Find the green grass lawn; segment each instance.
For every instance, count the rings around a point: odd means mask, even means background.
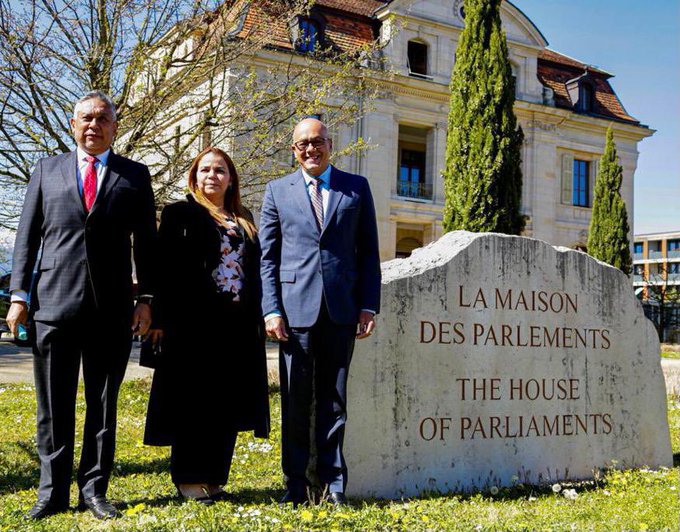
[[[661,352],[661,356],[662,358],[675,359],[680,359],[680,351],[663,351]]]
[[[278,396],[272,395],[272,419],[274,430],[268,443],[243,434],[239,439],[228,489],[239,497],[239,503],[222,502],[207,508],[196,503],[177,500],[168,472],[168,449],[143,446],[141,442],[149,381],[124,383],[120,398],[118,441],[115,470],[109,493],[110,498],[123,511],[123,518],[101,523],[88,514],[74,511],[52,517],[37,524],[26,521],[22,515],[34,503],[38,474],[34,435],[35,401],[33,387],[25,385],[0,385],[0,530],[262,530],[356,530],[360,529],[447,530],[513,529],[518,530],[677,530],[680,519],[680,465],[668,470],[609,471],[598,481],[563,485],[557,494],[548,486],[541,488],[521,486],[491,494],[434,496],[402,501],[352,501],[351,507],[337,510],[326,504],[298,509],[280,508],[276,502],[284,492],[279,465]],[[680,402],[676,398],[668,401],[673,453],[680,453]],[[81,393],[78,406],[81,427],[84,401]],[[72,505],[78,500],[75,482],[72,486]]]

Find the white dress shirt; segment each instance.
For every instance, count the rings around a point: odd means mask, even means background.
[[[98,155],[93,155],[98,159],[95,163],[95,167],[97,175],[97,194],[99,191],[106,171],[108,159],[111,150],[109,149]],[[85,172],[88,165],[89,164],[86,158],[89,154],[77,147],[78,173],[77,171],[78,185],[78,189],[81,196],[83,191],[83,181]]]

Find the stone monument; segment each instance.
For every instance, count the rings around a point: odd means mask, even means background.
[[[520,482],[530,484],[591,478],[597,469],[610,467],[673,466],[657,335],[635,297],[630,279],[619,271],[579,251],[554,247],[539,240],[488,233],[476,234],[458,231],[450,233],[407,258],[383,263],[382,309],[374,336],[357,342],[350,371],[346,453],[349,471],[349,495],[401,498],[429,491],[441,492],[478,490]]]

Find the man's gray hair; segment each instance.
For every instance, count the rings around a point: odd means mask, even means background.
[[[79,106],[85,102],[94,99],[98,99],[104,102],[109,109],[112,113],[114,122],[117,118],[116,107],[113,101],[109,95],[102,91],[96,90],[88,93],[82,97],[76,102],[74,107],[73,114],[74,119],[77,118],[77,111]]]

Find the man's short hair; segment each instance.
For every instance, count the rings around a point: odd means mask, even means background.
[[[77,118],[77,110],[80,105],[85,102],[94,99],[98,99],[104,102],[109,109],[112,113],[114,122],[117,118],[116,107],[113,101],[109,95],[102,91],[96,90],[97,91],[92,91],[86,94],[78,100],[75,104],[73,111],[73,119]]]

